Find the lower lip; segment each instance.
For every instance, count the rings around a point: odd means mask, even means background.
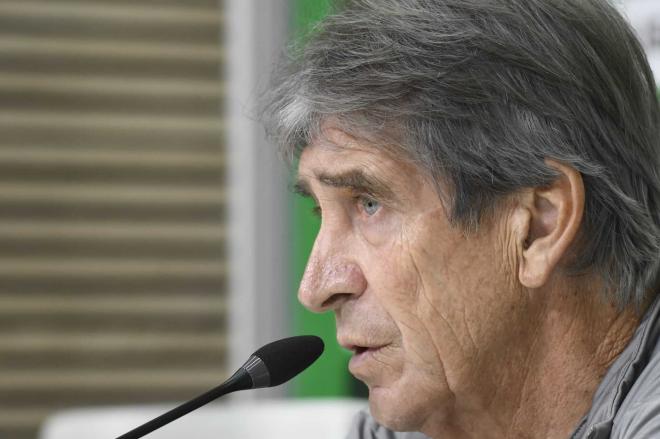
[[[349,370],[352,372],[371,360],[373,360],[373,356],[379,351],[383,348],[381,347],[377,348],[370,348],[359,353],[355,353],[352,357],[349,362]]]

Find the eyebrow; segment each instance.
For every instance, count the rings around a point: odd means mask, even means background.
[[[355,169],[336,174],[332,174],[321,172],[314,174],[318,181],[324,185],[336,188],[345,188],[360,192],[376,197],[383,201],[390,201],[395,199],[394,193],[386,183],[372,175],[370,175],[359,169]],[[306,179],[298,179],[294,186],[294,192],[307,197],[312,197],[312,192]]]

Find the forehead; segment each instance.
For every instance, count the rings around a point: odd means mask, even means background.
[[[404,158],[395,156],[390,150],[353,137],[338,129],[330,128],[323,131],[323,135],[318,137],[304,149],[301,155],[298,167],[299,179],[304,181],[313,180],[325,175],[336,175],[354,171],[358,171],[393,184],[412,183],[416,179],[422,178],[422,171]]]

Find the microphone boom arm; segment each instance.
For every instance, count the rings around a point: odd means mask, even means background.
[[[226,381],[220,385],[193,399],[184,403],[157,417],[118,437],[115,439],[137,439],[181,417],[226,394],[242,390],[253,388],[253,383],[249,373],[243,368],[241,368]]]
[[[270,343],[257,350],[246,362],[241,368],[222,384],[191,400],[186,402],[118,437],[115,439],[138,439],[222,396],[237,391],[258,388],[277,386],[291,379],[309,366],[322,354],[324,347],[323,341],[315,336],[297,336],[283,339]]]

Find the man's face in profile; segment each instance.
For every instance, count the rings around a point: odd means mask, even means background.
[[[299,189],[315,199],[322,218],[322,223],[299,290],[299,298],[306,307],[316,312],[335,311],[338,343],[355,353],[349,364],[350,372],[369,386],[371,412],[382,424],[398,430],[421,430],[423,426],[442,421],[460,404],[462,408],[481,408],[490,402],[471,395],[497,395],[500,375],[506,373],[506,361],[523,360],[504,356],[517,337],[524,337],[531,323],[525,321],[525,300],[514,282],[517,271],[514,236],[506,232],[510,226],[506,211],[484,224],[479,231],[468,235],[449,222],[446,210],[430,179],[415,166],[335,129],[326,129],[324,135],[304,150],[299,163]]]

